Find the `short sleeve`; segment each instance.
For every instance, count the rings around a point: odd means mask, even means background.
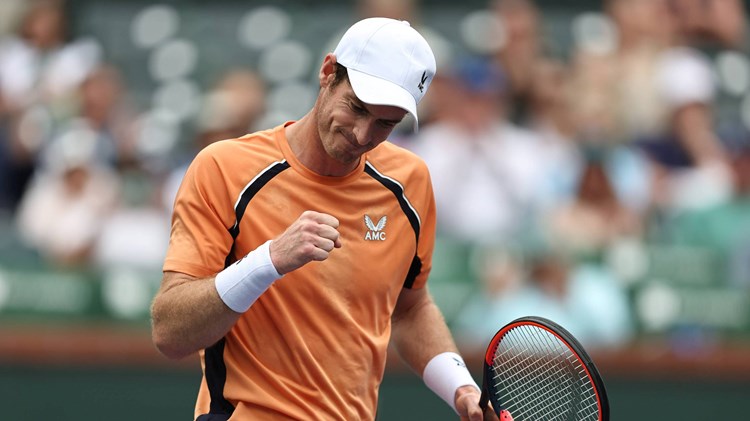
[[[213,148],[209,147],[200,152],[188,169],[177,193],[173,213],[170,240],[163,268],[164,271],[175,271],[198,277],[212,276],[222,270],[227,256],[231,251],[233,239],[228,229],[233,222],[233,207]]]

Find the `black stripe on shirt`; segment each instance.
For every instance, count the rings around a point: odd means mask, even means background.
[[[402,210],[409,221],[415,234],[416,240],[416,244],[418,244],[421,224],[419,216],[405,195],[403,187],[396,181],[380,173],[373,167],[371,163],[367,162],[365,166],[365,172],[392,192],[395,196]],[[415,254],[404,284],[404,288],[411,288],[417,276],[421,271],[422,265],[421,259],[418,256],[415,247]]]
[[[272,164],[262,171],[252,180],[246,185],[235,205],[235,224],[228,230],[233,239],[237,238],[240,231],[239,226],[248,205],[250,201],[255,195],[262,188],[272,179],[286,169],[291,168],[286,159]],[[231,248],[225,259],[225,268],[234,262],[234,242]]]
[[[251,182],[247,184],[235,206],[235,224],[228,230],[235,240],[239,234],[239,226],[246,209],[250,201],[258,191],[268,183],[272,179],[280,173],[291,167],[285,159],[275,163],[266,168],[254,178]]]
[[[212,418],[204,418],[213,415],[231,415],[235,408],[224,396],[224,389],[226,382],[226,366],[224,360],[224,355],[225,338],[223,338],[214,345],[205,349],[204,361],[205,365],[205,376],[210,398],[210,413],[198,418],[207,420]],[[255,195],[262,188],[272,179],[290,166],[285,160],[271,164],[246,185],[235,205],[235,213],[236,219],[234,225],[228,230],[235,241],[239,233],[239,226],[246,209],[250,201]],[[234,260],[234,242],[225,260],[225,267],[229,266]]]
[[[204,357],[205,367],[205,376],[210,398],[210,414],[218,414],[229,415],[233,413],[234,407],[223,395],[224,388],[226,381],[226,367],[224,359],[225,338],[222,338],[215,344],[205,349]]]

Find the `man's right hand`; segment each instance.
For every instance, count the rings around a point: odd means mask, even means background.
[[[281,274],[290,272],[312,261],[322,261],[328,258],[329,253],[335,248],[339,248],[343,245],[340,240],[338,231],[339,221],[334,217],[330,215],[313,211],[305,211],[295,222],[290,225],[284,233],[270,243],[270,256],[276,270]]]

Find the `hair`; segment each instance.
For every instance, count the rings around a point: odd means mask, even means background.
[[[335,76],[330,86],[335,87],[341,83],[345,81],[349,81],[348,75],[346,67],[336,62],[335,67]]]

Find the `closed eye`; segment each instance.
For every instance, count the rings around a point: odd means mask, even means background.
[[[349,108],[357,115],[366,117],[372,115],[372,112],[362,103],[357,99],[350,99],[348,103]],[[402,120],[381,119],[377,119],[376,124],[380,127],[384,129],[392,129]]]
[[[399,122],[398,121],[388,120],[378,120],[378,124],[383,127],[386,128],[392,128],[396,126]]]
[[[362,106],[354,102],[350,102],[349,106],[352,111],[359,115],[366,115],[370,113]]]

